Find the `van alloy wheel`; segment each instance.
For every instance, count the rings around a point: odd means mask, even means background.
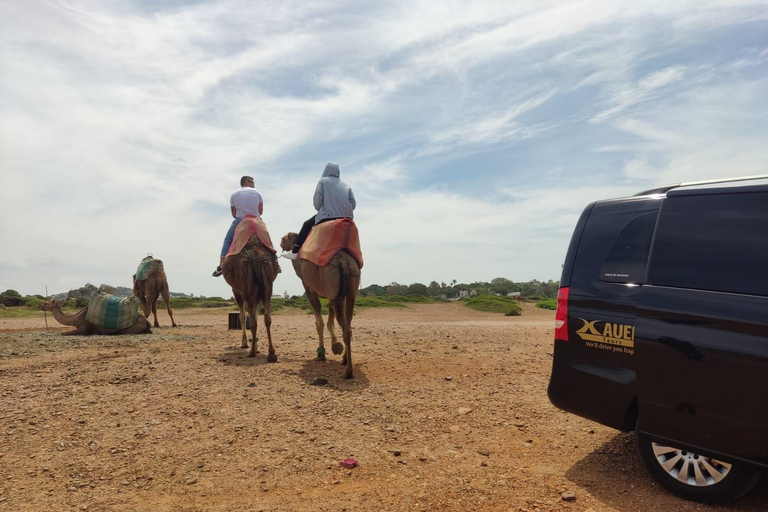
[[[673,447],[653,441],[638,428],[636,428],[636,438],[638,451],[646,468],[654,480],[665,489],[682,498],[703,503],[718,503],[736,499],[753,487],[762,474],[753,466],[740,461],[726,461],[698,454],[685,449]]]
[[[653,442],[652,447],[656,459],[663,469],[671,476],[681,482],[696,487],[704,487],[716,484],[724,479],[731,470],[732,465],[712,458]]]

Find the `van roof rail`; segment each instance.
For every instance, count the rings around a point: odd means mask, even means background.
[[[641,196],[666,193],[669,190],[680,187],[705,185],[708,184],[724,183],[738,181],[742,181],[764,179],[768,178],[768,175],[754,175],[756,176],[751,176],[728,178],[690,182],[660,186],[645,190],[635,194],[633,196]]]

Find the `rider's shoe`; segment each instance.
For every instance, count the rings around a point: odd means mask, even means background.
[[[298,258],[298,254],[293,252],[284,252],[280,255],[290,260],[295,260]]]
[[[217,266],[216,270],[212,273],[213,278],[214,277],[218,277],[222,275],[222,270],[221,266]]]

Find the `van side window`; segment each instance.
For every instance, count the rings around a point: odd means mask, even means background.
[[[667,198],[662,209],[649,271],[649,282],[656,285],[768,296],[768,193],[743,193],[672,197]]]
[[[602,282],[619,283],[633,283],[640,284],[645,282],[648,257],[658,212],[654,211],[639,216],[630,221],[621,231],[614,242],[600,270],[600,278]]]

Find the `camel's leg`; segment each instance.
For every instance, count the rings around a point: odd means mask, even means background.
[[[341,327],[343,333],[344,347],[344,356],[341,363],[346,366],[343,378],[348,379],[353,377],[353,367],[351,353],[351,327],[345,306],[345,299],[343,298],[333,300],[333,308],[336,313],[336,317]]]
[[[248,343],[244,306],[244,302],[242,296],[238,293],[233,290],[233,294],[237,303],[239,310],[239,314],[241,326],[242,333],[241,348],[248,348]]]
[[[338,321],[338,316],[334,307],[332,307],[329,301],[329,310],[327,327],[331,335],[332,341],[332,352],[336,355],[342,354],[344,349],[342,344],[337,339],[335,332],[334,321]]]
[[[334,326],[335,318],[335,313],[333,308],[329,307],[328,319],[326,325],[331,336],[332,346],[337,342],[337,338],[335,334],[335,324]],[[334,351],[335,354],[338,353]]]
[[[147,308],[151,307],[152,312],[154,317],[154,327],[159,327],[159,324],[157,316],[157,302],[159,294],[158,288],[158,284],[155,279],[150,278],[146,281],[148,285],[147,296]],[[144,315],[149,318],[148,312]]]
[[[276,356],[274,347],[272,342],[271,333],[271,298],[269,298],[264,306],[264,321],[267,333],[268,338],[269,350],[269,354],[267,358],[267,362],[276,362],[278,358]]]
[[[89,325],[86,321],[75,329],[70,331],[63,332],[62,335],[86,335],[90,334],[90,324]]]
[[[257,332],[257,304],[259,303],[254,304],[254,302],[249,301],[245,303],[251,319],[251,325],[252,343],[251,348],[249,352],[248,357],[255,357],[257,350],[257,343],[258,339],[256,334]]]
[[[316,326],[319,339],[319,345],[317,349],[317,361],[326,361],[324,342],[323,335],[324,337],[324,324],[321,311],[321,304],[317,294],[305,287],[305,290],[307,294],[308,300],[315,314]]]
[[[276,355],[271,336],[271,301],[274,277],[276,273],[271,276],[269,276],[262,266],[262,274],[264,282],[262,288],[262,292],[261,303],[263,304],[264,312],[264,322],[267,333],[269,349],[269,353],[267,359],[268,362],[277,362],[278,359]],[[272,259],[276,261],[276,257]]]
[[[160,291],[167,308],[167,310],[172,322],[172,327],[177,327],[177,325],[174,321],[170,303],[169,287],[166,280],[163,280]]]

